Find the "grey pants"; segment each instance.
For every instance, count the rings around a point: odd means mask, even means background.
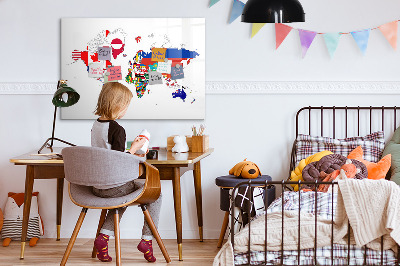
[[[144,186],[144,182],[140,182],[133,180],[121,186],[107,189],[98,189],[93,187],[93,194],[99,197],[106,198],[121,197],[129,194],[137,190],[142,188]],[[145,204],[154,222],[156,227],[158,228],[159,218],[162,201],[162,195],[160,194],[159,198],[154,202],[150,204]],[[101,233],[111,236],[114,236],[114,219],[115,209],[110,209],[112,210],[108,210],[105,221],[100,232]],[[153,235],[149,226],[145,220],[144,225],[142,231],[142,239],[151,240]],[[127,207],[118,208],[119,217],[121,219]]]

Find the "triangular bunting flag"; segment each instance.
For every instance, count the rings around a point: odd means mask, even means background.
[[[398,21],[392,21],[394,22],[387,23],[378,27],[383,34],[386,38],[395,51],[397,47],[397,37],[398,25]]]
[[[221,0],[210,0],[209,7],[211,7],[215,4]]]
[[[357,44],[361,51],[363,55],[365,54],[368,44],[369,37],[370,33],[370,29],[365,29],[367,30],[357,31],[351,32],[352,35]]]
[[[251,38],[253,38],[266,23],[252,23],[252,31]]]
[[[233,0],[233,4],[229,21],[229,23],[231,23],[235,20],[241,15],[245,4],[242,2],[238,0]]]
[[[310,31],[299,29],[300,43],[301,41],[302,51],[302,57],[304,58],[307,52],[315,37],[317,33],[317,32]]]
[[[336,51],[341,35],[340,33],[325,33],[323,35],[327,48],[331,58],[333,57],[335,51]]]
[[[293,28],[284,24],[279,23],[275,23],[276,41],[276,49],[278,49],[278,48],[290,32],[292,29]]]

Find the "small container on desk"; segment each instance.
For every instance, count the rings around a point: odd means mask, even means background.
[[[191,151],[194,152],[204,152],[208,150],[209,148],[209,135],[202,135],[200,136],[192,136],[191,139],[191,144],[192,148]]]

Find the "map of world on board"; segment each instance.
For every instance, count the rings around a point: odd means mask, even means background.
[[[104,83],[109,82],[118,82],[128,87],[134,96],[126,114],[123,119],[204,119],[205,113],[205,18],[68,18],[63,18],[61,22],[61,79],[67,80],[67,84],[78,92],[81,97],[78,103],[70,107],[61,109],[61,119],[95,119],[94,111],[96,107],[98,96]]]

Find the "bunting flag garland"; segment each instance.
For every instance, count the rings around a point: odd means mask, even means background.
[[[323,36],[329,53],[331,57],[332,58],[337,48],[341,34],[342,33],[324,33]]]
[[[211,7],[215,4],[221,0],[210,0],[209,7]]]
[[[370,32],[370,29],[366,29],[364,30],[351,32],[351,33],[359,48],[363,55],[365,55],[366,49],[367,49]]]
[[[365,55],[368,45],[370,33],[373,30],[380,30],[395,51],[397,48],[398,20],[397,20],[379,26],[358,31],[329,33],[317,32],[295,28],[281,23],[275,23],[276,45],[277,50],[292,30],[298,30],[299,32],[300,40],[302,48],[302,57],[304,58],[308,50],[316,36],[318,34],[323,36],[327,49],[331,58],[333,57],[337,49],[341,35],[347,34],[351,34],[362,54]],[[232,7],[228,22],[230,24],[238,18],[243,11],[245,5],[244,0],[232,0]],[[251,39],[255,36],[266,23],[252,23]],[[211,7],[221,0],[210,0],[209,7]]]
[[[317,33],[318,32],[309,31],[300,29],[298,30],[299,32],[300,40],[302,48],[302,58],[304,58],[315,37]]]
[[[276,49],[278,49],[278,48],[290,32],[292,29],[293,28],[284,24],[279,23],[275,23],[276,41]]]
[[[233,3],[230,17],[229,22],[230,23],[231,23],[235,20],[241,15],[244,8],[244,3],[238,0],[233,0]]]
[[[395,51],[397,47],[397,39],[398,25],[398,21],[394,21],[385,24],[378,27],[379,29],[383,34],[393,48]]]
[[[252,29],[251,38],[253,38],[266,23],[252,23]]]

